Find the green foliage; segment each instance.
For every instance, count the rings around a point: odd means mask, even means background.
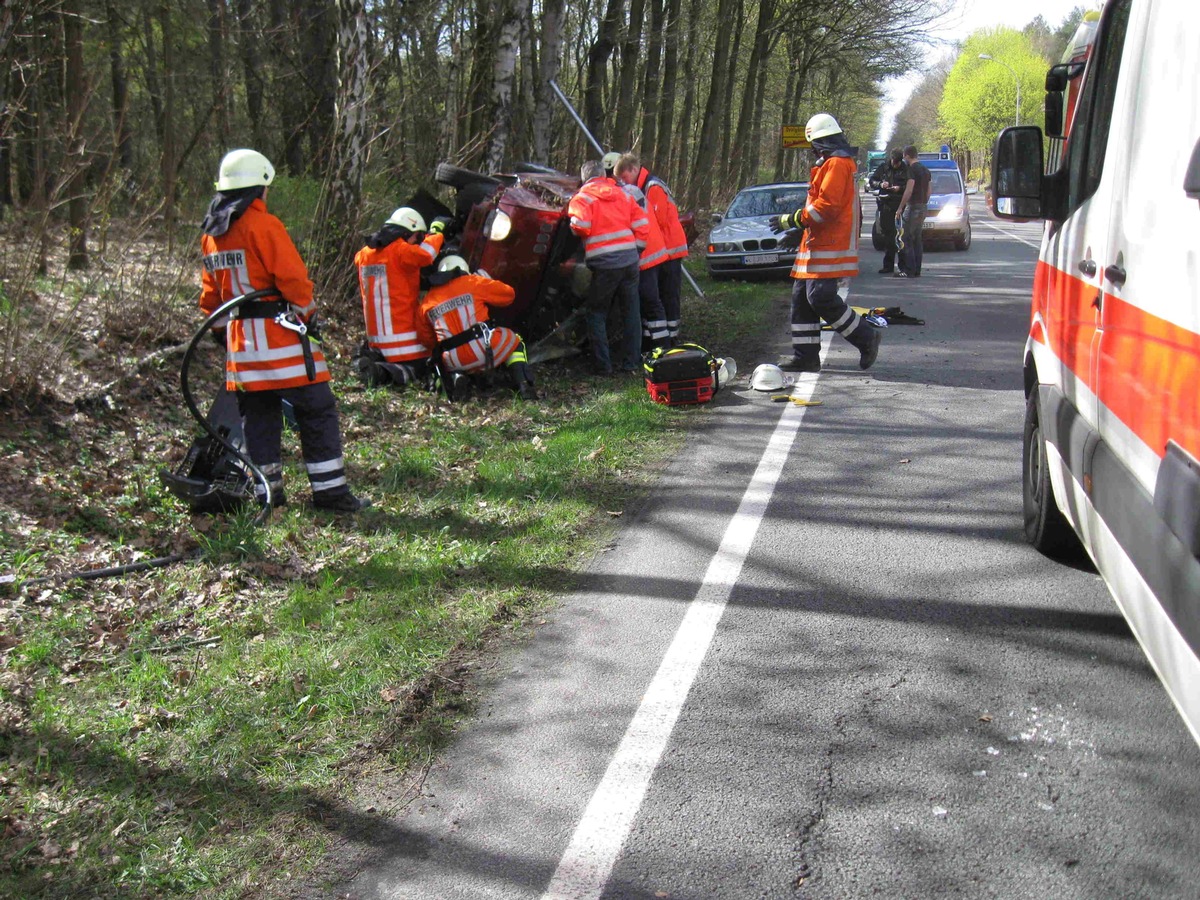
[[[991,147],[999,130],[1015,122],[1019,82],[1020,123],[1041,125],[1043,120],[1043,85],[1047,65],[1027,34],[1008,28],[979,30],[969,37],[947,78],[939,110],[945,134],[956,149],[984,150]],[[980,53],[992,56],[991,60],[979,59]]]

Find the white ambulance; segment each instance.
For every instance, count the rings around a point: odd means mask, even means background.
[[[998,217],[1047,221],[1033,284],[1031,325],[1024,360],[1027,401],[1023,455],[1025,532],[1034,547],[1053,555],[1083,544],[1195,737],[1200,740],[1200,74],[1200,16],[1192,5],[1174,0],[1107,0],[1085,58],[1053,67],[1047,77],[1047,131],[1052,138],[1070,122],[1054,171],[1044,173],[1044,136],[1036,126],[1005,129],[995,144],[992,190]]]

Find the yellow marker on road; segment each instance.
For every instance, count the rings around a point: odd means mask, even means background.
[[[776,395],[771,397],[773,402],[784,402],[789,401],[798,406],[806,407],[823,405],[823,401],[817,400],[808,400],[788,395]]]

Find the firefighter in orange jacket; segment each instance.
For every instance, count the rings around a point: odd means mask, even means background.
[[[792,357],[779,366],[790,371],[815,372],[820,370],[821,318],[860,351],[859,367],[868,369],[876,358],[883,333],[847,306],[850,279],[858,274],[859,201],[855,181],[856,155],[834,117],[820,112],[806,123],[806,135],[818,157],[812,170],[806,206],[793,213],[771,218],[771,229],[777,233],[804,229],[792,271],[793,285],[791,309]]]
[[[639,260],[639,300],[642,325],[642,351],[670,345],[670,335],[666,314],[660,292],[660,268],[668,259],[665,239],[656,216],[651,213],[646,195],[635,182],[640,165],[636,157],[630,154],[620,155],[614,166],[614,180],[623,187],[647,215],[648,233],[646,246],[642,249]]]
[[[623,325],[621,371],[635,374],[641,370],[641,321],[638,291],[640,253],[647,243],[649,232],[648,216],[627,193],[604,176],[604,169],[599,161],[588,161],[581,166],[581,179],[584,183],[567,205],[571,231],[584,240],[585,260],[592,276],[584,311],[595,374],[607,375],[613,372],[607,337],[607,317],[615,299],[621,303]]]
[[[359,377],[371,387],[390,384],[402,387],[425,377],[431,349],[419,339],[415,326],[420,287],[420,270],[434,262],[442,248],[446,220],[436,218],[428,230],[423,216],[411,207],[402,207],[395,210],[380,229],[369,236],[355,257],[367,336],[365,352],[361,350],[354,363]]]
[[[249,148],[230,151],[221,161],[213,200],[203,221],[201,243],[203,259],[201,309],[208,315],[234,297],[257,290],[276,289],[282,297],[255,301],[238,308],[232,320],[216,326],[225,332],[227,390],[236,391],[249,456],[268,478],[273,506],[284,505],[281,447],[283,400],[291,402],[299,429],[303,457],[316,507],[341,512],[355,512],[371,502],[352,495],[346,478],[336,402],[329,385],[330,375],[319,345],[312,342],[308,332],[315,319],[313,288],[305,266],[281,221],[267,212],[265,197],[275,172],[267,157]],[[264,489],[259,485],[260,499],[265,501]]]
[[[504,367],[511,379],[513,388],[523,399],[538,399],[522,338],[509,328],[491,325],[489,307],[509,306],[515,298],[515,289],[482,273],[470,274],[466,261],[458,254],[448,254],[439,261],[436,272],[430,275],[431,287],[420,302],[415,325],[418,337],[433,353],[447,379],[447,394],[452,400],[461,392],[458,388],[463,376]]]
[[[683,260],[688,256],[688,243],[673,196],[665,182],[633,159],[632,182],[642,190],[652,219],[656,220],[664,239],[665,249],[665,259],[656,269],[658,276],[658,292],[664,309],[670,345],[678,342],[681,325],[681,293],[683,274]]]

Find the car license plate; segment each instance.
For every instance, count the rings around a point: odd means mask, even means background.
[[[777,263],[779,260],[779,254],[759,254],[761,255],[747,256],[743,256],[743,265],[760,265]]]
[[[922,226],[923,230],[932,228],[935,224],[934,221],[928,219],[924,221]]]

